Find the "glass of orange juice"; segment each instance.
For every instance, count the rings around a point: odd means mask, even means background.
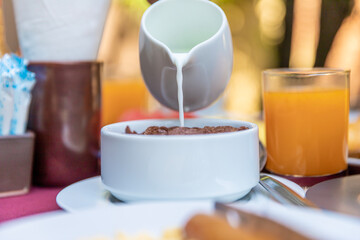
[[[124,114],[128,111],[135,110],[140,110],[144,111],[147,110],[148,99],[149,95],[146,87],[144,82],[139,78],[133,79],[105,79],[102,83],[102,126],[113,123],[119,122]]]
[[[347,142],[349,110],[349,77],[350,71],[340,69],[315,68],[311,69],[272,69],[263,71],[263,100],[265,117],[266,141],[268,155],[266,169],[273,173],[292,176],[324,176],[343,172],[347,167]]]

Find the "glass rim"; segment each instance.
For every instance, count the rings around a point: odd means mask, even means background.
[[[317,76],[334,75],[349,75],[350,73],[350,69],[334,68],[314,67],[316,68],[279,68],[267,69],[263,71],[264,76],[265,75],[278,76],[307,77]]]

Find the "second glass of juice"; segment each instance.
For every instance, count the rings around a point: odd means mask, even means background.
[[[271,172],[282,175],[301,176],[324,176],[339,173],[347,169],[347,143],[349,108],[349,71],[338,69],[316,68],[312,69],[271,69],[263,72],[263,97],[266,131],[266,139],[268,155],[266,168]]]

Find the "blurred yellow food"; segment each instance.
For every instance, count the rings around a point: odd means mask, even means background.
[[[182,229],[178,228],[172,228],[165,230],[163,233],[162,240],[179,240],[183,239]]]
[[[79,239],[82,240],[183,240],[183,238],[182,229],[178,228],[169,228],[163,231],[161,238],[156,238],[154,237],[150,234],[146,232],[140,232],[136,234],[133,235],[129,234],[125,234],[121,232],[116,233],[114,237],[108,237],[96,236],[87,238]]]
[[[114,240],[154,240],[154,238],[150,235],[146,233],[140,233],[133,236],[122,234],[124,233],[119,233],[115,236]]]

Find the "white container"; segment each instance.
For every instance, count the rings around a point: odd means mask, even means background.
[[[193,127],[214,126],[225,126],[229,125],[235,127],[246,126],[250,129],[236,132],[204,135],[170,136],[156,136],[125,134],[126,125],[140,133],[150,126],[178,126],[178,120],[144,120],[124,122],[108,125],[102,128],[101,135],[101,176],[104,187],[119,199],[126,201],[143,200],[172,200],[209,199],[223,201],[231,201],[236,200],[247,194],[259,181],[259,150],[258,127],[253,123],[220,119],[194,119],[185,121],[185,126]]]
[[[96,60],[105,22],[110,4],[110,0],[19,0],[13,0],[16,24],[20,48],[23,56],[30,61],[91,61]]]
[[[223,92],[226,87],[232,73],[233,57],[232,39],[228,22],[223,10],[213,2],[206,0],[162,0],[155,3],[147,9],[142,18],[139,39],[140,61],[142,76],[151,94],[163,105],[175,110],[179,109],[178,99],[177,72],[176,62],[180,61],[177,53],[181,54],[183,81],[182,87],[185,111],[194,111],[208,106],[216,100]]]

